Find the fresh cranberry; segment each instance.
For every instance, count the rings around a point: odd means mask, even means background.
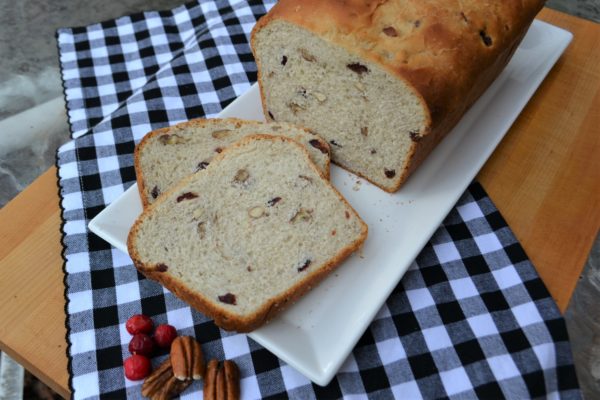
[[[151,370],[151,364],[150,359],[146,357],[141,355],[135,354],[125,360],[124,365],[125,375],[127,379],[135,381],[136,380],[140,380],[146,377],[150,374]]]
[[[176,329],[172,326],[167,324],[160,324],[156,329],[154,335],[154,340],[156,344],[160,347],[164,348],[168,348],[176,337],[177,337],[177,333]]]
[[[152,356],[154,348],[154,343],[151,337],[143,333],[138,334],[134,335],[129,344],[129,352],[132,354],[138,354],[150,357]]]
[[[144,333],[148,334],[152,332],[153,326],[154,325],[150,317],[141,314],[137,314],[129,318],[126,323],[126,328],[129,333],[133,335],[140,333]]]

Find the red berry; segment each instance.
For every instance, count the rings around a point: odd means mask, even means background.
[[[126,328],[129,333],[133,335],[140,333],[146,333],[148,334],[152,332],[153,327],[153,323],[150,317],[141,314],[137,314],[129,318],[126,323]]]
[[[140,333],[135,335],[134,335],[129,344],[129,352],[132,354],[138,354],[146,356],[151,357],[154,349],[154,343],[150,336],[146,334]]]
[[[164,348],[168,348],[176,337],[177,337],[177,333],[176,329],[172,326],[167,324],[160,324],[156,329],[154,335],[154,340],[156,344],[160,347]]]
[[[146,357],[141,355],[133,355],[126,359],[124,363],[124,367],[125,373],[126,378],[130,380],[140,380],[146,377],[150,374],[151,370],[151,364],[150,360]]]

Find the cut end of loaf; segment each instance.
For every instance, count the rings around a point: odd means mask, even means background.
[[[471,1],[455,2],[406,0],[362,1],[280,0],[256,25],[252,33],[252,46],[256,61],[266,115],[277,121],[294,121],[304,124],[326,138],[332,146],[332,158],[334,162],[363,176],[388,191],[395,191],[418,166],[489,86],[507,64],[534,17],[544,4],[544,0],[492,2]]]
[[[416,144],[429,129],[429,116],[423,105],[422,100],[409,85],[394,77],[380,67],[322,39],[303,28],[283,20],[274,20],[254,32],[253,47],[259,70],[259,79],[266,117],[274,121],[285,121],[305,126],[325,139],[331,147],[332,159],[335,163],[364,177],[387,191],[396,191],[407,175],[407,168]]]
[[[137,268],[151,279],[157,280],[191,305],[215,319],[216,324],[226,329],[241,331],[253,330],[271,318],[316,284],[363,243],[367,234],[367,227],[352,208],[320,173],[311,161],[306,150],[294,141],[282,137],[255,135],[234,144],[218,155],[204,171],[186,178],[146,209],[132,228],[128,240],[129,252]]]

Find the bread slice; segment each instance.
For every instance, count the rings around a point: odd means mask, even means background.
[[[506,66],[538,11],[542,8],[545,0],[495,1],[390,0],[366,1],[280,0],[253,28],[251,44],[256,61],[265,117],[270,121],[295,123],[305,126],[331,143],[333,162],[364,177],[390,193],[396,191]]]
[[[313,164],[306,149],[290,138],[254,134],[230,146],[214,158],[207,168],[185,178],[145,210],[131,229],[128,239],[128,249],[136,267],[149,278],[156,280],[192,306],[214,319],[217,325],[227,330],[250,331],[260,326],[320,281],[363,243],[367,235],[367,225]]]
[[[229,145],[245,136],[257,133],[274,134],[289,137],[304,145],[308,151],[312,160],[327,178],[329,174],[329,146],[324,140],[303,128],[284,123],[266,123],[255,121],[246,121],[233,118],[226,119],[197,119],[154,131],[148,133],[136,147],[134,157],[138,188],[144,207],[154,202],[161,193],[167,191],[169,187],[186,176],[208,166],[213,157]]]

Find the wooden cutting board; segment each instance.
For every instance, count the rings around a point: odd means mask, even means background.
[[[574,35],[574,40],[537,92],[478,177],[525,249],[562,311],[567,306],[600,225],[600,25],[544,8],[539,18],[571,31]],[[13,357],[64,397],[69,397],[66,349],[65,304],[59,227],[61,223],[55,167],[51,168],[0,211],[0,349]]]

